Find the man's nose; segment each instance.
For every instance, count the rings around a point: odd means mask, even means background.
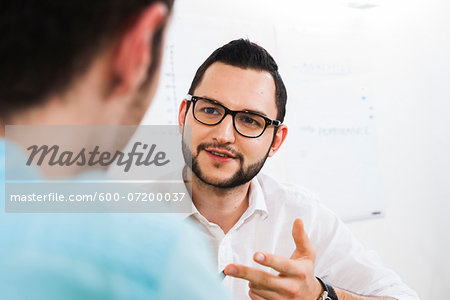
[[[214,134],[213,139],[217,140],[219,144],[234,143],[235,139],[235,134],[238,134],[237,133],[234,128],[233,121],[233,116],[229,114],[218,124],[215,126],[213,133]]]

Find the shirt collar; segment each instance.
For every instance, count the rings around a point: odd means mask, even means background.
[[[257,176],[252,179],[250,183],[249,192],[249,206],[241,218],[243,221],[254,214],[256,212],[260,212],[264,219],[268,217],[268,212],[265,198],[263,190]],[[187,214],[186,213],[186,218],[193,216],[197,219],[207,221],[199,212],[192,202],[192,212]]]
[[[267,208],[266,201],[262,187],[259,180],[257,176],[251,181],[249,191],[249,207],[247,210],[250,214],[247,216],[251,216],[255,211],[261,212],[262,215],[265,219],[268,215],[268,211]]]

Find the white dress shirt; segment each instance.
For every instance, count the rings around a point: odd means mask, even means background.
[[[383,266],[375,252],[364,249],[340,219],[332,212],[321,204],[315,195],[303,188],[283,185],[267,175],[260,174],[251,181],[249,196],[249,207],[229,232],[225,235],[219,226],[206,220],[196,209],[187,217],[198,223],[212,244],[216,259],[218,274],[230,263],[241,264],[265,270],[273,274],[278,274],[273,270],[253,262],[253,254],[258,251],[271,253],[285,257],[290,257],[295,248],[292,232],[293,221],[297,218],[302,219],[307,233],[316,251],[315,274],[334,286],[362,295],[381,296],[388,296],[403,300],[418,299],[417,294],[406,286],[393,271]],[[226,276],[223,283],[231,292],[234,299],[249,299],[247,281]]]

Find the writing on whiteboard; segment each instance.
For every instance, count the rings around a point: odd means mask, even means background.
[[[351,127],[331,127],[325,128],[327,127],[305,126],[300,127],[300,132],[308,134],[315,134],[319,136],[356,136],[360,135],[361,136],[365,136],[369,135],[369,126]]]

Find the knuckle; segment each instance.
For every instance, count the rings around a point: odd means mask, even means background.
[[[269,277],[264,275],[262,275],[261,279],[261,283],[265,286],[266,286],[270,285],[271,281]]]
[[[291,273],[295,272],[302,267],[296,262],[298,261],[293,261],[291,260],[287,262],[283,265],[283,271],[286,273]]]
[[[302,281],[306,280],[307,279],[307,275],[305,271],[303,270],[299,271],[297,274],[297,278]]]
[[[258,299],[258,296],[251,291],[253,290],[249,290],[248,294],[250,298],[250,299],[254,300]]]
[[[300,292],[300,289],[298,285],[296,284],[292,284],[288,286],[285,291],[288,297],[292,298],[298,296]]]
[[[248,271],[246,267],[239,266],[237,267],[238,271],[238,274],[241,276],[246,276],[248,275]]]

